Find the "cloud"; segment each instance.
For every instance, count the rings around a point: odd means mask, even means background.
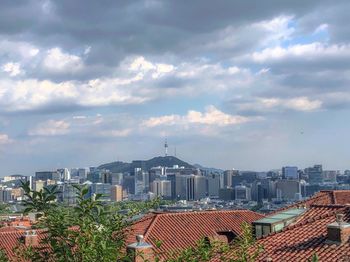
[[[5,72],[10,73],[8,74],[12,77],[19,75],[21,73],[22,73],[20,66],[20,64],[18,63],[8,62],[10,63],[7,63],[2,66],[2,70]]]
[[[239,102],[239,99],[234,102],[235,106],[239,112],[249,112],[253,111],[259,114],[263,114],[269,112],[278,112],[288,110],[296,111],[301,112],[310,112],[322,109],[323,101],[316,99],[311,100],[310,98],[306,97],[281,98],[276,97],[272,97],[268,98],[257,98],[246,101]]]
[[[148,127],[165,126],[180,125],[184,126],[194,124],[219,126],[223,126],[236,125],[248,122],[253,120],[246,117],[235,115],[230,115],[223,112],[211,105],[207,107],[204,113],[193,110],[188,111],[188,112],[185,116],[177,115],[168,115],[157,117],[152,117],[147,120],[143,121],[142,125]]]
[[[126,137],[131,134],[132,130],[133,129],[127,128],[125,129],[105,130],[100,132],[99,134],[102,136],[113,137]]]
[[[12,143],[13,141],[14,140],[10,139],[8,135],[3,133],[0,133],[0,145],[4,145]]]
[[[60,48],[56,47],[55,48],[49,49],[46,56],[43,61],[43,64],[44,68],[50,72],[56,73],[69,72],[73,72],[81,70],[83,67],[83,62],[81,58],[81,57],[63,52]]]
[[[254,52],[252,55],[253,61],[261,63],[280,60],[285,59],[289,57],[298,57],[304,59],[315,59],[327,57],[331,57],[329,58],[348,56],[350,55],[350,45],[328,45],[324,43],[314,42],[316,43],[304,44],[300,44],[292,45],[286,48],[279,46],[271,48],[267,48],[259,52]]]
[[[29,131],[29,135],[32,136],[56,136],[65,135],[69,133],[70,131],[70,124],[67,122],[61,120],[55,121],[57,120],[48,120],[48,121],[38,124],[36,127]]]

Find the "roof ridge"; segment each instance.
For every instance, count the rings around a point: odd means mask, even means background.
[[[188,215],[198,213],[232,213],[247,212],[258,213],[251,210],[245,209],[238,209],[236,210],[206,210],[194,211],[176,212],[168,212],[158,213],[155,215],[160,216],[184,215]]]
[[[154,216],[151,222],[148,227],[147,227],[145,231],[144,237],[145,241],[148,237],[148,236],[153,228],[155,226],[156,222],[157,221],[159,216],[163,214],[158,214]]]

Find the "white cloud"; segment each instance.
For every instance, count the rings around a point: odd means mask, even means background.
[[[133,129],[127,128],[125,129],[121,129],[107,130],[101,131],[99,134],[103,136],[112,137],[126,137],[131,134],[132,130]]]
[[[322,104],[323,103],[319,100],[311,100],[306,97],[300,97],[296,98],[288,99],[285,101],[285,105],[288,109],[289,108],[299,111],[313,111],[321,108]]]
[[[303,96],[304,97],[284,98],[256,98],[253,102],[243,103],[237,107],[241,110],[253,110],[262,112],[267,111],[280,110],[284,109],[298,111],[305,111],[303,112],[313,111],[321,109],[323,102],[317,99],[311,100],[310,98]]]
[[[10,62],[8,63],[7,63],[2,66],[2,70],[5,72],[10,73],[8,74],[12,77],[19,75],[22,72],[20,66],[20,64],[18,63]]]
[[[43,61],[43,66],[49,71],[57,73],[64,72],[72,72],[77,71],[83,68],[83,63],[82,59],[78,56],[66,53],[63,52],[60,48],[56,47],[48,50],[46,56]]]
[[[39,48],[31,44],[26,42],[14,41],[7,40],[3,40],[1,41],[0,42],[0,54],[6,54],[6,56],[15,57],[18,59],[20,58],[23,59],[30,59],[38,55],[39,51]]]
[[[252,59],[256,62],[265,62],[279,60],[284,59],[288,57],[300,57],[304,59],[316,58],[321,57],[332,57],[336,56],[339,57],[346,56],[350,56],[350,45],[339,45],[335,44],[333,45],[329,45],[322,43],[316,42],[309,44],[302,44],[292,45],[285,48],[280,46],[272,48],[267,48],[259,52],[254,52],[252,55]]]
[[[188,111],[187,115],[182,116],[174,114],[175,115],[168,115],[157,117],[152,117],[147,120],[143,121],[142,125],[148,127],[153,127],[165,125],[171,126],[172,125],[182,125],[186,126],[187,125],[196,124],[214,126],[222,126],[235,125],[245,123],[252,120],[251,118],[235,115],[227,114],[219,110],[215,107],[211,105],[207,107],[204,113],[197,111],[192,110]]]
[[[152,78],[156,79],[175,70],[174,66],[170,64],[158,63],[153,63],[145,59],[145,58],[141,56],[136,58],[130,63],[129,68],[130,71],[142,72],[145,73],[150,72],[152,77]]]
[[[29,135],[32,136],[55,136],[68,134],[70,131],[70,123],[62,120],[55,121],[57,120],[49,120],[47,121],[39,124],[33,129],[29,131]]]
[[[292,23],[294,17],[292,16],[288,16],[282,15],[269,20],[267,20],[256,23],[253,26],[266,32],[266,35],[263,41],[262,40],[262,45],[269,46],[277,45],[281,43],[286,40],[290,39],[295,30],[296,29],[292,26],[291,25],[291,21]]]
[[[8,144],[13,142],[13,140],[9,138],[10,137],[6,134],[2,133],[0,133],[0,145],[3,145]]]
[[[315,29],[314,34],[317,34],[323,32],[327,32],[329,27],[328,24],[322,24],[320,25]]]

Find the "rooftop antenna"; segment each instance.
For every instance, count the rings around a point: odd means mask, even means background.
[[[174,152],[174,156],[177,157],[176,147],[175,145]]]
[[[168,156],[168,146],[167,139],[165,139],[165,145],[164,143],[165,152],[165,156]]]

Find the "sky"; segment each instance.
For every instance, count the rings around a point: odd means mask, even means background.
[[[350,73],[350,4],[349,0],[327,1],[264,0],[248,1],[178,0],[174,1],[146,0],[139,1],[85,0],[30,0],[26,1],[4,0],[0,4],[0,176],[15,174],[33,175],[35,171],[56,169],[62,167],[87,167],[118,160],[123,161],[145,159],[164,154],[164,140],[168,140],[169,152],[188,162],[225,169],[268,170],[292,164],[302,168],[322,163],[325,169],[350,169]]]

